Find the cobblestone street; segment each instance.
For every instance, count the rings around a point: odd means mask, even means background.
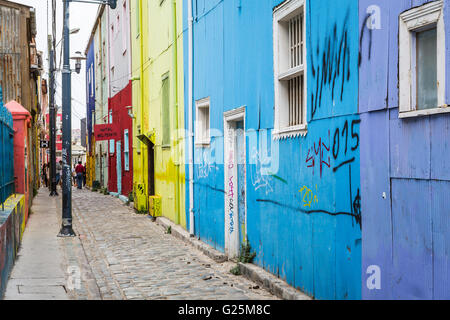
[[[163,227],[152,221],[149,216],[136,214],[132,208],[127,206],[120,200],[111,196],[85,190],[73,190],[73,225],[78,238],[59,239],[65,258],[65,266],[69,271],[81,265],[81,286],[68,292],[72,299],[196,299],[228,299],[232,300],[263,299],[277,299],[272,294],[242,276],[232,275],[229,271],[236,264],[232,262],[217,263],[192,246],[166,233]]]

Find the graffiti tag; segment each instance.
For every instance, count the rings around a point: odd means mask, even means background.
[[[320,172],[320,176],[322,179],[322,175],[324,166],[330,168],[331,164],[330,159],[331,159],[328,154],[330,150],[330,130],[328,133],[328,145],[324,142],[326,141],[321,138],[320,137],[316,148],[316,142],[314,142],[313,146],[308,149],[308,153],[306,158],[306,162],[309,168],[313,168],[313,176],[315,172],[316,162],[316,157],[318,157]]]

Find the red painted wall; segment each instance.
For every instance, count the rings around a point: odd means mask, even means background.
[[[132,105],[132,86],[130,81],[126,87],[115,95],[114,97],[109,99],[108,106],[109,104],[108,110],[112,110],[113,125],[119,133],[121,144],[121,151],[119,155],[118,154],[116,149],[117,145],[116,144],[118,140],[115,141],[114,152],[109,154],[108,190],[112,192],[118,192],[117,187],[117,156],[121,157],[122,191],[122,195],[127,196],[132,189],[133,179],[133,172],[132,163],[133,165],[132,140],[133,135],[132,128],[132,118],[128,115],[128,111],[127,107]],[[128,129],[129,161],[129,170],[125,172],[124,145],[124,130]],[[109,151],[109,142],[108,144],[108,153]]]
[[[15,101],[11,101],[5,106],[11,113],[13,117],[13,128],[15,132],[13,146],[14,144],[14,175],[16,179],[15,192],[21,194],[25,194],[25,222],[28,219],[30,192],[29,188],[30,174],[32,167],[32,163],[31,159],[32,155],[28,137],[28,128],[30,127],[31,115],[26,109]]]

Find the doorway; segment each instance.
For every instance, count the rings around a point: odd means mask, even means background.
[[[245,127],[245,107],[243,107],[224,113],[224,138],[225,194],[225,251],[229,258],[235,258],[239,256],[240,246],[246,241],[247,231],[246,198],[246,150]]]
[[[148,154],[148,196],[154,196],[155,194],[155,167],[154,163],[155,161],[154,152],[155,154],[154,148],[154,144],[149,139],[149,143],[147,144]]]

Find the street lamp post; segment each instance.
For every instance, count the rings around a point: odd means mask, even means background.
[[[76,235],[72,227],[72,194],[71,171],[71,77],[70,62],[69,19],[69,4],[70,0],[63,0],[63,22],[63,58],[62,81],[62,159],[63,163],[62,178],[62,189],[63,193],[62,204],[62,226],[58,237],[72,237]]]
[[[50,189],[51,191],[50,196],[58,196],[57,188],[56,175],[56,122],[57,110],[54,99],[55,71],[57,71],[55,64],[55,50],[61,42],[63,38],[55,45],[55,39],[49,36],[49,75],[50,111],[49,115],[50,133],[50,182],[51,180]],[[71,35],[79,32],[81,28],[77,28],[70,30],[69,34]]]
[[[50,196],[58,196],[57,190],[56,175],[56,122],[54,94],[54,41],[50,35],[49,37],[49,67],[50,71],[49,80],[49,100],[50,110],[49,114],[50,134],[50,171],[51,191]]]
[[[63,0],[63,58],[62,81],[62,117],[63,115],[62,124],[63,128],[62,141],[62,159],[63,163],[62,182],[63,197],[62,202],[62,225],[58,237],[74,237],[76,235],[72,227],[72,194],[71,171],[72,162],[71,157],[72,150],[71,149],[71,79],[70,56],[69,3],[72,2],[78,2],[102,4],[108,4],[112,9],[116,9],[117,0],[93,0],[89,1],[83,0]],[[76,62],[76,70],[79,74],[81,67],[81,61],[83,58],[79,56],[75,58]]]

